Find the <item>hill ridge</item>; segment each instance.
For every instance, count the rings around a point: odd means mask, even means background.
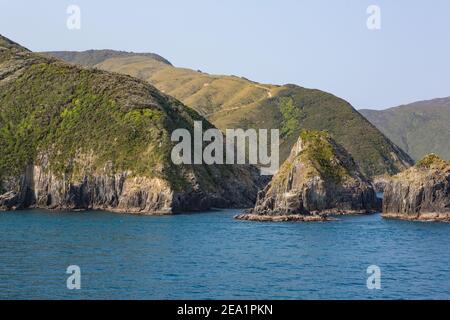
[[[145,80],[164,92],[180,100],[204,116],[222,131],[228,128],[281,129],[280,161],[284,161],[289,155],[291,148],[296,142],[301,129],[327,130],[337,142],[343,145],[358,163],[364,173],[371,177],[386,174],[394,174],[409,167],[413,162],[409,156],[387,138],[346,101],[329,93],[316,89],[309,89],[290,84],[284,85],[263,84],[254,82],[242,77],[233,76],[213,75],[186,68],[179,68],[162,63],[151,58],[139,56],[127,56],[108,59],[94,66],[100,69],[127,74]]]
[[[45,55],[57,57],[58,58],[69,62],[76,63],[89,66],[93,66],[106,60],[117,57],[141,56],[150,58],[168,65],[172,66],[171,62],[159,55],[155,53],[145,52],[137,52],[127,51],[108,49],[89,49],[91,50],[77,51],[45,51],[40,53]]]
[[[389,138],[407,152],[417,161],[429,153],[435,153],[445,159],[450,160],[450,118],[450,97],[443,97],[432,99],[419,101],[382,110],[364,109],[358,110],[361,113]]]

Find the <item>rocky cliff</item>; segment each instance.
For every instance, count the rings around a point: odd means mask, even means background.
[[[420,161],[413,167],[391,178],[385,187],[383,205],[383,216],[387,218],[395,218],[409,220],[433,220],[450,221],[450,163],[444,161],[434,154],[430,154]]]
[[[309,221],[318,219],[304,218],[314,216],[330,214],[367,213],[377,210],[380,205],[373,187],[369,180],[362,174],[350,155],[325,132],[303,130],[290,155],[267,187],[258,194],[258,198],[255,208],[249,211],[249,215],[238,216],[239,219],[256,220],[296,220]]]
[[[204,130],[213,127],[209,122],[177,100],[162,93],[146,82],[127,76],[68,64],[56,59],[33,53],[0,35],[0,210],[7,210],[31,207],[77,210],[96,209],[145,214],[163,214],[206,209],[213,207],[248,207],[253,206],[260,183],[259,171],[250,166],[214,165],[173,165],[170,156],[173,145],[170,136],[174,129],[184,128],[193,133],[193,121],[203,121]]]

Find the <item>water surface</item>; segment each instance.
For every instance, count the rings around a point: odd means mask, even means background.
[[[55,213],[35,210],[31,211],[0,213],[0,299],[7,299],[231,299],[450,299],[450,224],[382,220],[380,215],[340,217],[338,221],[322,223],[261,223],[233,220],[232,216],[240,211],[231,210],[160,217],[125,215],[101,212]],[[81,290],[68,290],[66,286],[66,267],[77,264],[81,269]],[[370,264],[381,267],[381,290],[368,290],[366,269]]]

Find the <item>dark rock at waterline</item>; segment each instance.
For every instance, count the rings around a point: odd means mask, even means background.
[[[236,215],[234,218],[238,220],[250,221],[263,222],[322,222],[336,220],[325,215],[304,215],[300,214],[290,215],[271,215],[249,214],[242,214],[240,215]]]

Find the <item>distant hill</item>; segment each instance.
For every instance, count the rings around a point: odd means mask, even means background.
[[[138,53],[122,51],[109,50],[90,50],[79,52],[72,51],[68,51],[46,52],[45,54],[59,58],[70,62],[88,66],[93,66],[104,61],[112,58],[121,57],[140,56],[147,57],[160,62],[164,64],[171,65],[169,61],[159,55],[152,53]]]
[[[94,56],[89,61],[103,61],[93,66],[100,69],[126,74],[148,81],[163,92],[175,97],[204,116],[220,129],[233,128],[276,128],[281,130],[282,137],[280,149],[282,162],[287,158],[302,129],[324,130],[329,132],[335,140],[347,149],[366,175],[371,176],[396,173],[412,165],[412,159],[388,139],[374,126],[363,117],[346,101],[324,91],[303,88],[295,85],[271,85],[254,82],[244,78],[233,76],[212,75],[184,68],[178,68],[151,57],[139,54],[114,57],[105,60],[103,50],[97,53],[103,58],[95,59],[96,51],[91,51],[89,56]],[[71,62],[79,62],[85,59],[78,58],[85,53],[66,53],[62,54],[58,53],[50,53]]]
[[[417,102],[380,111],[364,109],[358,111],[362,114],[396,144],[409,154],[413,159],[418,160],[430,153],[434,153],[449,161],[450,159],[450,97]]]

